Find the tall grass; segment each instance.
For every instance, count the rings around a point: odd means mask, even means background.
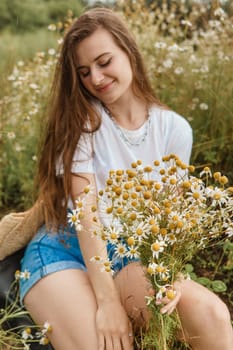
[[[33,31],[21,33],[16,34],[9,31],[4,31],[0,32],[0,71],[1,87],[3,82],[7,80],[8,75],[10,75],[17,61],[27,61],[32,60],[37,52],[46,51],[51,48],[56,48],[57,46],[56,38],[58,37],[58,33],[49,31],[47,28],[41,28]],[[3,95],[4,90],[1,89],[0,96],[4,96]]]

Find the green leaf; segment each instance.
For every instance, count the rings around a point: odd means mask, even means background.
[[[226,285],[223,281],[219,280],[214,280],[216,281],[212,281],[211,286],[214,292],[223,292],[227,290],[227,286]]]
[[[188,274],[189,273],[193,272],[194,268],[193,265],[188,263],[188,264],[185,265],[185,270]]]
[[[199,277],[198,279],[197,277],[197,282],[204,286],[209,287],[210,287],[212,282],[209,278],[205,277]]]

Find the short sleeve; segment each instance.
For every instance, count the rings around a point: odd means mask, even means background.
[[[166,147],[166,154],[170,154],[172,153],[178,156],[185,164],[189,164],[192,148],[193,140],[193,136],[192,129],[190,125],[187,121],[186,119],[175,113],[173,113],[172,120],[172,121],[170,125],[169,136],[167,139],[168,141]]]
[[[71,172],[75,174],[80,173],[94,173],[93,158],[93,152],[92,137],[93,137],[91,133],[83,133],[80,138],[74,153],[71,168]],[[62,161],[58,161],[56,168],[56,171],[57,175],[61,175],[64,173],[64,169]]]
[[[72,173],[94,173],[93,158],[93,146],[92,137],[93,137],[91,133],[83,133],[81,136],[75,151],[74,153],[71,170]]]

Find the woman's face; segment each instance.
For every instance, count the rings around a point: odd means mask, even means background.
[[[93,34],[81,41],[77,48],[78,73],[83,84],[88,91],[106,105],[118,102],[123,98],[126,99],[132,95],[132,82],[133,76],[130,62],[128,56],[122,49],[118,47],[110,33],[106,30],[102,28],[98,28]]]

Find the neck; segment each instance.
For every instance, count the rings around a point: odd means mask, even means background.
[[[108,109],[108,110],[117,123],[122,127],[130,130],[134,130],[139,128],[144,124],[148,117],[148,108],[145,102],[143,101],[134,99],[135,100],[131,101],[127,100],[125,104],[121,102],[121,103],[108,104],[104,106]]]

